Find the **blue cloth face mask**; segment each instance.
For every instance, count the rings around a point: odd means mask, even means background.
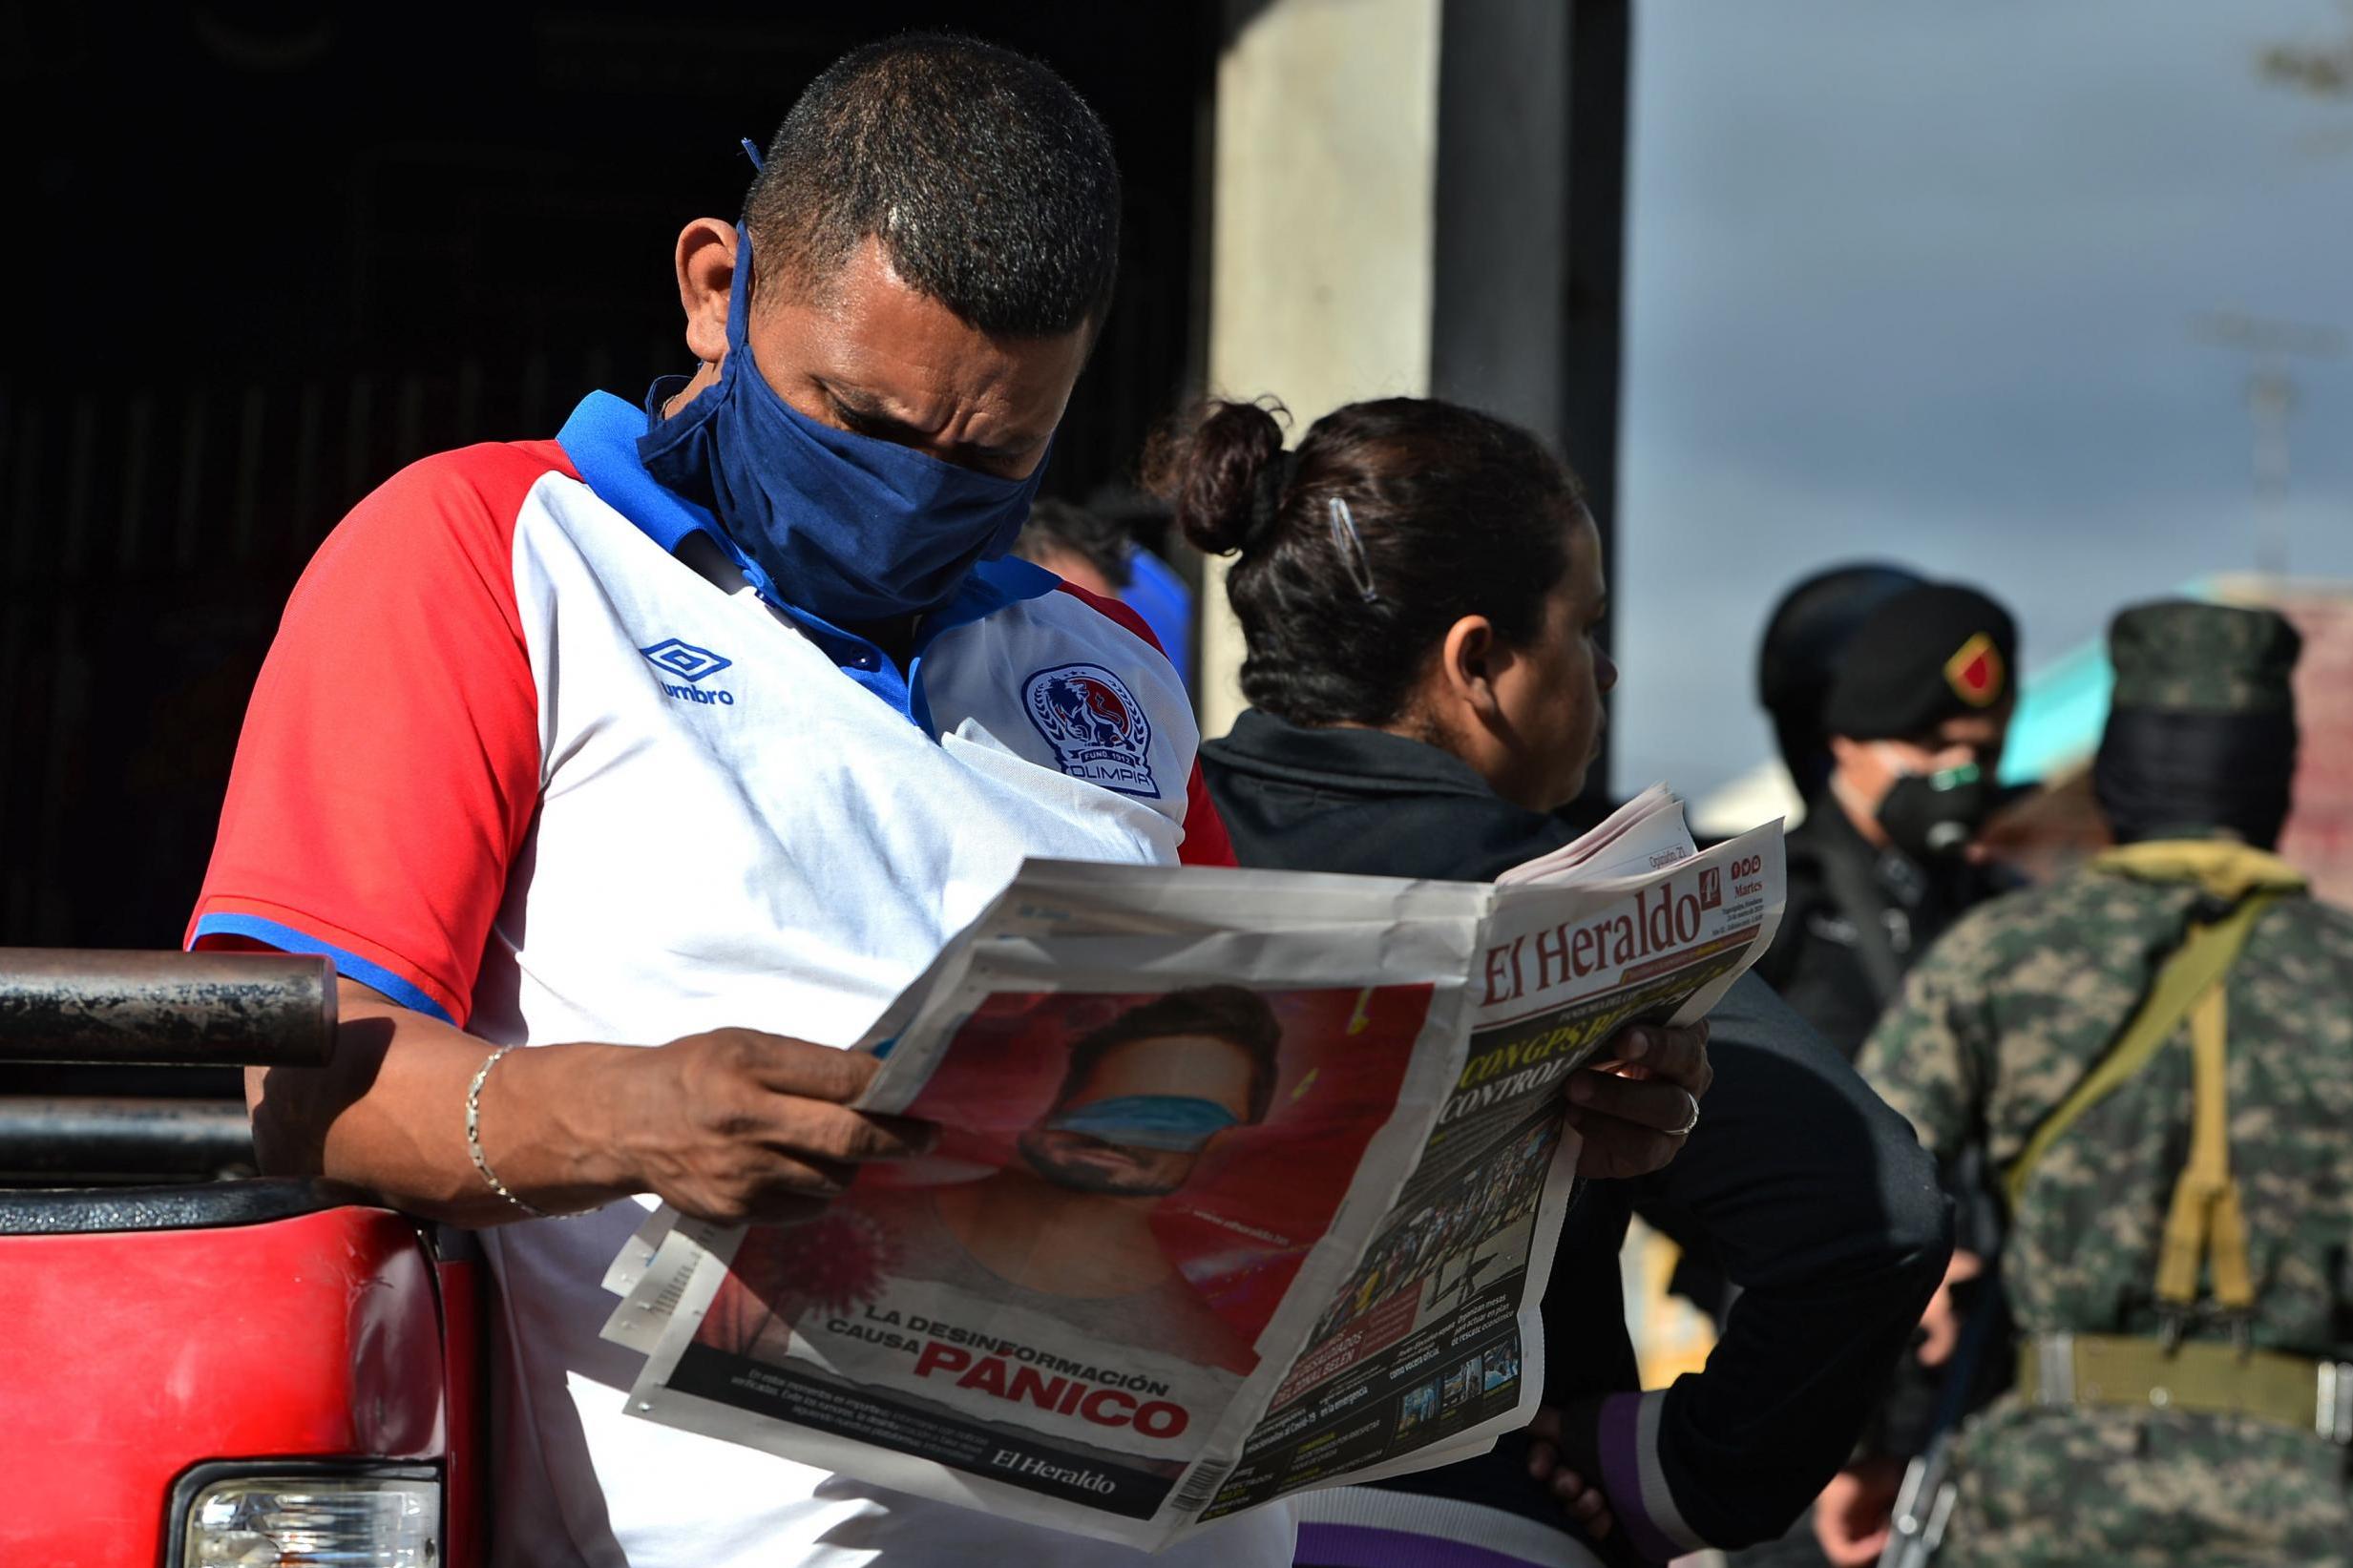
[[[639,455],[649,474],[668,489],[709,509],[787,605],[842,628],[931,611],[947,604],[976,563],[1006,554],[1025,521],[1046,466],[1043,459],[1025,480],[1010,480],[965,469],[907,447],[823,425],[792,408],[763,378],[747,342],[752,261],[749,238],[741,226],[720,379],[674,416],[658,424],[638,443]],[[659,383],[647,401],[651,413],[668,387]]]
[[[1137,1095],[1097,1100],[1058,1115],[1045,1122],[1048,1130],[1075,1132],[1116,1145],[1188,1153],[1200,1151],[1217,1133],[1237,1124],[1239,1119],[1222,1103],[1192,1096]]]

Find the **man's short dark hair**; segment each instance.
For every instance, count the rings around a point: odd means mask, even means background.
[[[1086,508],[1046,497],[1034,503],[1028,519],[1016,541],[1013,554],[1040,565],[1051,564],[1040,558],[1058,550],[1079,557],[1092,567],[1116,591],[1124,591],[1133,582],[1133,541],[1122,526]]]
[[[1270,1107],[1279,1073],[1280,1024],[1267,1002],[1255,993],[1237,986],[1210,986],[1170,993],[1133,1009],[1086,1035],[1072,1046],[1064,1080],[1055,1099],[1063,1104],[1082,1087],[1102,1058],[1118,1047],[1143,1039],[1183,1035],[1207,1035],[1230,1042],[1250,1058],[1252,1075],[1247,1123],[1262,1122]]]
[[[1012,51],[952,34],[913,33],[861,47],[839,59],[808,87],[777,131],[746,199],[745,219],[760,264],[776,258],[810,282],[822,281],[868,236],[875,236],[899,276],[980,331],[1018,337],[1058,336],[1101,320],[1110,298],[1117,263],[1120,178],[1108,134],[1091,108],[1049,68]]]

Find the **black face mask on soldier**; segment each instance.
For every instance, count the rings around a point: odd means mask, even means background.
[[[1974,837],[1993,805],[1993,791],[1978,763],[1971,763],[1928,773],[1901,773],[1878,806],[1874,818],[1892,845],[1918,860],[1959,856]]]

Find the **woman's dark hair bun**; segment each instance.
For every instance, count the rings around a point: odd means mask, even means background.
[[[1551,597],[1568,569],[1571,531],[1584,507],[1576,476],[1534,433],[1491,415],[1437,399],[1386,398],[1346,405],[1314,421],[1292,454],[1283,451],[1279,404],[1218,402],[1156,441],[1145,476],[1173,506],[1186,536],[1207,553],[1240,553],[1224,584],[1248,643],[1240,683],[1249,702],[1296,725],[1393,724],[1408,712],[1433,652],[1461,617],[1484,615],[1506,646],[1532,647],[1545,633]]]
[[[1283,449],[1282,406],[1271,399],[1254,403],[1210,401],[1194,420],[1163,432],[1148,454],[1145,477],[1148,486],[1172,503],[1178,527],[1197,549],[1212,554],[1246,554],[1268,533],[1279,509],[1283,490],[1292,466]]]

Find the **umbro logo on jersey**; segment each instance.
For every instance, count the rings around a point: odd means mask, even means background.
[[[673,637],[639,650],[642,655],[657,666],[690,682],[696,682],[729,666],[732,660]]]
[[[672,637],[638,650],[658,669],[680,678],[683,683],[659,682],[663,694],[674,700],[704,705],[734,705],[731,692],[703,687],[697,683],[731,665],[731,660],[713,652]]]
[[[1125,794],[1159,799],[1162,793],[1147,763],[1152,729],[1143,708],[1117,675],[1096,664],[1075,662],[1034,672],[1023,684],[1023,706],[1034,724],[1053,748],[1061,767],[1067,775]]]

